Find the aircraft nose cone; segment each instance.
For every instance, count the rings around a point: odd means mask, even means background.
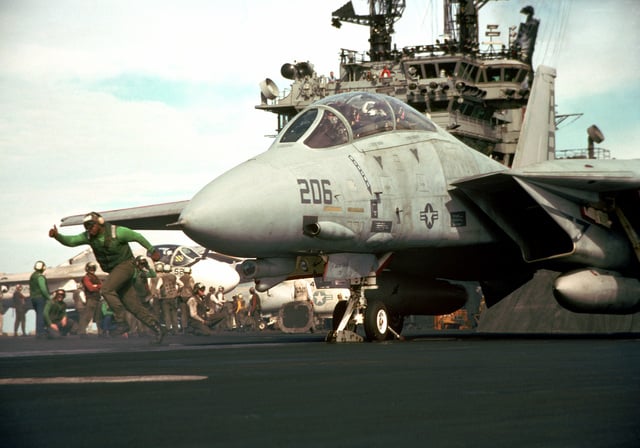
[[[292,230],[290,223],[292,213],[287,213],[280,204],[291,204],[286,195],[295,202],[296,181],[288,171],[273,168],[271,165],[253,159],[235,168],[212,181],[197,193],[181,213],[179,221],[185,234],[201,245],[217,252],[240,257],[254,257],[270,255],[279,250],[279,245]],[[264,253],[257,252],[259,246]],[[265,249],[265,241],[274,244],[267,244]]]

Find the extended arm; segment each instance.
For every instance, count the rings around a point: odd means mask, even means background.
[[[157,261],[160,257],[159,253],[151,243],[140,233],[126,227],[118,226],[117,229],[117,236],[119,240],[129,242],[136,242],[145,248],[153,261]]]
[[[62,244],[69,247],[73,247],[85,244],[89,244],[89,241],[85,232],[77,235],[63,235],[58,232],[55,225],[49,232],[49,236],[55,239]]]

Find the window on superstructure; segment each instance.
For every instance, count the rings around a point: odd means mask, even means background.
[[[438,65],[439,73],[439,77],[457,76],[457,73],[456,68],[457,62],[440,62]]]
[[[504,81],[507,82],[519,82],[518,79],[518,74],[520,70],[517,68],[511,68],[505,67],[504,70]]]
[[[460,77],[465,80],[470,82],[475,83],[479,67],[470,63],[461,63],[460,69],[461,73]]]
[[[407,76],[412,79],[420,79],[424,77],[422,70],[422,65],[420,64],[413,64],[407,67]]]
[[[437,78],[438,76],[437,68],[436,68],[435,64],[424,64],[425,77],[428,78]]]
[[[516,82],[520,83],[524,82],[527,77],[528,73],[528,70],[522,69],[520,69],[516,78]]]
[[[470,64],[467,76],[469,80],[475,83],[477,79],[479,68],[477,65]]]
[[[502,80],[501,73],[501,68],[497,67],[499,68],[487,68],[487,78],[489,82],[499,82]]]

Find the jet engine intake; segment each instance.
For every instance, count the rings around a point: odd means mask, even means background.
[[[383,302],[390,313],[404,316],[409,315],[440,315],[452,313],[465,305],[468,298],[467,290],[462,286],[450,283],[444,280],[426,279],[420,277],[394,273],[384,272],[378,276],[378,289],[367,290],[366,297],[368,302],[379,300]]]
[[[559,276],[555,281],[553,287],[553,294],[559,304],[572,312],[581,313],[616,314],[630,314],[640,311],[640,281],[635,278],[624,277],[616,272],[593,268],[575,271]]]

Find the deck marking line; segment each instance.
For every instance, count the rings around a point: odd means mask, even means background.
[[[19,385],[42,384],[75,384],[98,383],[121,383],[144,382],[168,382],[191,381],[200,381],[208,378],[207,376],[193,375],[141,375],[139,376],[99,376],[77,377],[44,377],[40,378],[36,377],[18,378],[0,378],[0,385]]]

